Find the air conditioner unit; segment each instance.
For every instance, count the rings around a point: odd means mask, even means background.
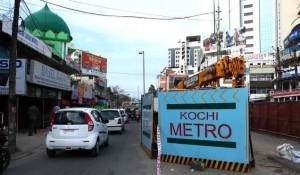
[[[274,94],[274,91],[270,91],[269,93],[270,95]]]

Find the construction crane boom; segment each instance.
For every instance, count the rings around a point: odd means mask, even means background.
[[[216,64],[209,66],[202,71],[182,81],[177,84],[176,89],[195,89],[199,88],[208,87],[216,88],[218,80],[221,78],[232,78],[232,86],[233,88],[244,87],[244,83],[243,76],[245,74],[245,70],[244,57],[235,57],[231,59],[230,60],[229,56],[225,56],[219,60]]]

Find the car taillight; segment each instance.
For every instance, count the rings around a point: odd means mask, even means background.
[[[50,122],[49,132],[50,131],[52,131],[52,127],[55,120],[56,115],[54,114],[51,119]]]
[[[92,131],[94,127],[94,124],[90,116],[88,115],[90,114],[85,113],[85,117],[88,124],[88,131]]]
[[[118,120],[118,124],[122,124],[122,121],[120,117]]]

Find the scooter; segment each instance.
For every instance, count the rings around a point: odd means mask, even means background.
[[[3,126],[3,124],[0,124],[0,174],[2,174],[4,170],[6,170],[10,164],[11,156],[8,146],[8,139],[6,127]]]

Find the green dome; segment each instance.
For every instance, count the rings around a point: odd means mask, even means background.
[[[71,37],[70,31],[67,25],[63,19],[59,16],[53,13],[49,8],[47,4],[46,4],[43,9],[34,13],[29,16],[24,20],[25,24],[25,27],[32,31],[32,30],[37,29],[44,31],[52,30],[53,32],[58,33],[63,32],[67,34]]]

